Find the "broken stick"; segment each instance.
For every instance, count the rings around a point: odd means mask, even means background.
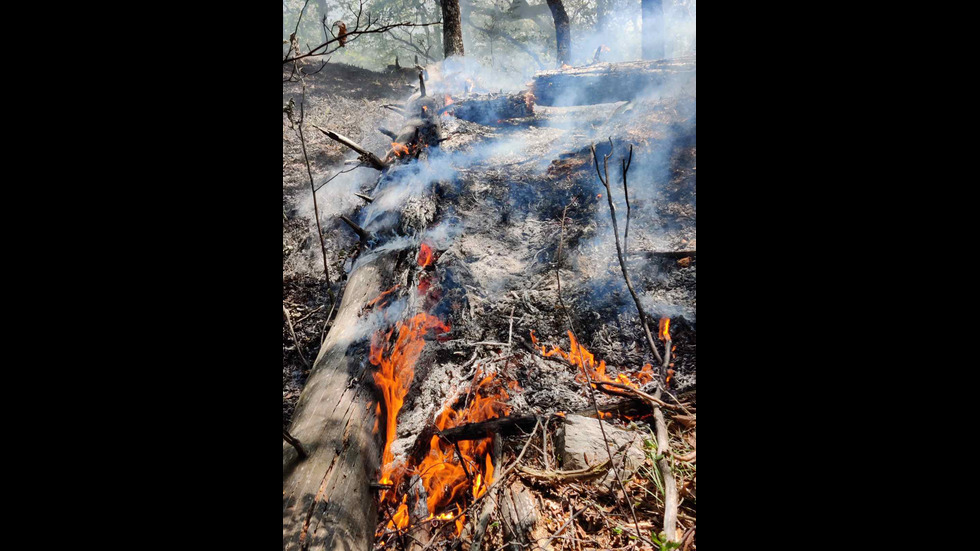
[[[374,168],[380,171],[387,169],[389,165],[375,155],[347,137],[331,131],[325,130],[315,125],[311,125],[316,129],[331,139],[355,151],[367,162]]]
[[[367,244],[371,239],[371,234],[366,230],[362,228],[345,215],[341,215],[340,218],[357,233],[361,240],[363,244]]]

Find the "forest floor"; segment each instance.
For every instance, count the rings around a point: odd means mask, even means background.
[[[326,321],[332,306],[325,281],[322,262],[312,252],[319,248],[312,211],[302,203],[310,201],[310,183],[299,137],[284,112],[283,120],[283,304],[289,312],[298,343],[293,338],[286,322],[283,329],[283,425],[288,426],[297,400],[326,333]],[[362,143],[369,141],[363,129],[377,126],[387,113],[382,105],[402,100],[412,89],[411,78],[402,74],[385,74],[342,64],[327,64],[322,71],[305,77],[305,115],[308,123],[330,128]],[[304,131],[310,165],[315,182],[319,185],[330,176],[326,171],[342,161],[348,150],[317,132]],[[336,296],[346,248],[353,242],[340,226],[324,227],[329,272]],[[290,82],[283,85],[284,108],[291,98],[295,103],[294,119],[299,120],[303,89],[302,82]],[[284,70],[283,79],[290,73]]]
[[[682,400],[696,407],[696,258],[663,257],[660,253],[696,249],[696,97],[687,97],[565,108],[538,108],[535,117],[486,127],[448,117],[443,122],[448,140],[439,148],[453,157],[453,186],[439,184],[433,222],[418,237],[431,241],[438,252],[434,270],[454,332],[430,361],[419,364],[421,381],[406,400],[394,450],[402,454],[465,377],[462,360],[513,357],[505,371],[524,391],[512,397],[513,415],[581,411],[590,405],[571,365],[562,370],[529,342],[539,337],[547,347],[562,346],[571,324],[586,348],[611,365],[639,369],[646,357],[634,304],[625,290],[613,242],[606,192],[596,181],[589,145],[596,142],[600,157],[611,150],[605,140],[636,145],[637,157],[629,185],[633,203],[627,260],[634,283],[651,316],[672,318],[674,380],[671,387]],[[311,183],[298,135],[283,114],[283,297],[284,305],[283,354],[283,423],[286,428],[327,331],[334,298],[338,301],[357,246],[356,236],[336,219],[361,207],[341,178],[317,195],[331,286],[327,286],[310,196]],[[376,128],[398,123],[384,105],[404,101],[419,83],[411,73],[384,74],[342,65],[327,65],[321,72],[306,77],[304,83],[284,83],[283,102],[295,101],[294,120],[299,119],[302,100],[307,121],[303,128],[315,188],[338,173],[351,152],[312,129],[313,125],[334,130],[380,154],[390,142]],[[612,495],[590,502],[582,538],[603,549],[628,545],[631,531],[622,499]],[[651,474],[632,484],[643,531],[657,527],[663,510]],[[676,466],[682,500],[681,517],[692,539],[696,522],[696,463]],[[671,442],[677,456],[696,450],[696,432],[671,420]],[[570,494],[539,489],[557,529],[564,521]],[[617,144],[611,168],[615,201],[620,204],[619,157],[627,153]],[[576,504],[593,499],[591,486],[571,489]],[[631,418],[611,421],[635,429]]]

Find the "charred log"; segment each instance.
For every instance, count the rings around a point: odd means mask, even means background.
[[[553,106],[588,105],[633,100],[650,93],[670,82],[683,86],[690,84],[696,76],[696,58],[690,57],[670,60],[596,64],[588,66],[541,72],[535,76],[532,91],[539,105]]]
[[[472,96],[443,107],[441,111],[450,113],[460,119],[480,124],[489,125],[508,119],[528,117],[534,115],[534,97],[528,93],[516,93],[514,94],[490,94],[483,96]]]
[[[356,152],[360,155],[362,159],[376,169],[382,171],[388,168],[388,164],[381,160],[374,154],[364,148],[349,138],[331,131],[325,130],[315,125],[314,128],[318,130],[329,138],[337,142],[342,144]]]

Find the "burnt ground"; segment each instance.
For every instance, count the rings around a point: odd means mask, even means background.
[[[656,253],[696,249],[696,100],[695,96],[580,107],[556,108],[538,107],[535,117],[484,126],[445,116],[442,120],[448,140],[437,150],[423,154],[415,179],[396,178],[388,187],[374,188],[377,173],[335,179],[318,196],[332,286],[325,285],[310,200],[309,184],[299,142],[284,116],[283,177],[283,301],[293,320],[300,349],[311,364],[317,356],[332,305],[329,290],[339,298],[346,273],[376,252],[369,249],[356,258],[356,237],[335,218],[344,213],[361,222],[379,219],[385,193],[400,198],[390,208],[403,218],[424,219],[413,231],[395,230],[377,248],[404,248],[412,259],[423,241],[436,248],[436,262],[428,271],[435,288],[427,294],[438,297],[433,311],[454,328],[439,346],[426,348],[399,422],[396,455],[407,452],[438,410],[465,391],[477,368],[498,372],[518,383],[523,391],[511,395],[512,415],[584,410],[589,403],[573,368],[543,357],[531,344],[532,329],[543,344],[569,350],[568,332],[571,328],[585,347],[609,364],[612,377],[621,368],[631,373],[652,359],[645,346],[634,303],[623,281],[616,254],[606,190],[597,178],[589,145],[595,143],[601,160],[613,142],[610,173],[621,233],[625,227],[627,206],[623,194],[620,160],[634,144],[634,158],[629,173],[630,200],[629,271],[655,331],[658,318],[671,317],[675,350],[673,391],[696,404],[696,254],[683,262]],[[405,100],[413,86],[412,79],[334,65],[307,79],[307,121],[339,132],[381,154],[388,140],[374,130],[379,126],[396,127],[400,118],[381,106]],[[309,130],[306,137],[316,186],[335,175],[353,154],[322,136]],[[284,319],[283,420],[287,426],[307,372]],[[376,198],[376,205],[367,209],[349,193],[356,188]],[[300,85],[284,85],[284,104],[292,96],[299,103]],[[672,440],[684,454],[692,449],[679,430]],[[397,293],[403,298],[415,290],[416,279]],[[603,543],[617,547],[626,543],[611,536]],[[406,196],[402,189],[410,183],[421,187]],[[656,517],[653,503],[648,516]]]

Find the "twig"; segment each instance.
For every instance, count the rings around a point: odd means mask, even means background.
[[[618,225],[615,206],[612,199],[612,194],[608,174],[608,160],[611,154],[605,156],[604,163],[605,179],[600,169],[598,157],[596,151],[594,143],[591,148],[596,164],[596,169],[600,179],[607,191],[607,197],[610,208],[618,256],[621,268],[625,281],[637,307],[647,339],[650,349],[659,362],[664,361],[656,346],[649,325],[646,315],[638,296],[635,291],[628,273],[619,236]],[[661,376],[661,381],[663,381],[665,374],[662,369]]]
[[[316,221],[317,233],[321,247],[321,252],[325,277],[329,290],[330,280],[327,257],[325,247],[325,242],[319,218],[316,191],[311,168],[307,152],[303,130],[303,126],[305,123],[305,78],[302,82],[302,94],[300,106],[301,113],[298,128],[298,133],[300,138],[302,151],[310,182],[313,197],[314,209],[314,216]],[[331,301],[333,296],[330,291]]]
[[[631,212],[631,208],[628,189],[627,176],[632,161],[633,151],[633,146],[631,143],[630,148],[629,160],[623,159],[623,172],[622,174],[625,198],[627,207],[627,215],[623,247],[624,255],[628,254],[628,240]]]
[[[367,203],[371,203],[375,200],[374,199],[366,195],[359,193],[354,193],[355,196],[367,202]]]
[[[312,367],[306,358],[302,351],[302,347],[295,333],[289,312],[284,303],[283,308],[283,312],[287,322],[289,330],[295,345],[297,351],[301,359],[308,369],[312,369]]]

